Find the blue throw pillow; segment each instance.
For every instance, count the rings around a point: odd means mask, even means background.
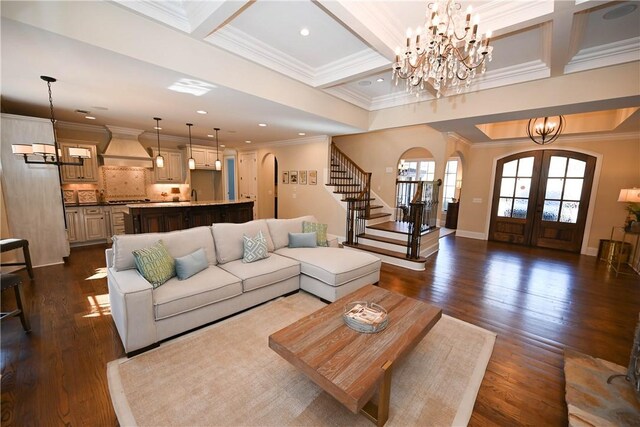
[[[317,234],[314,232],[307,233],[288,233],[289,241],[288,247],[291,248],[317,247]]]
[[[175,267],[177,276],[179,280],[184,280],[207,268],[208,267],[208,263],[204,249],[200,248],[192,253],[175,259]]]
[[[260,230],[254,238],[243,235],[244,248],[243,261],[245,263],[249,263],[257,261],[268,257],[268,248],[266,239]]]

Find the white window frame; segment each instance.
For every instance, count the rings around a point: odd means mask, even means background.
[[[445,167],[445,173],[443,181],[442,212],[447,211],[449,201],[456,196],[456,192],[460,165],[460,160],[456,158],[452,158],[447,161]],[[455,172],[450,172],[450,163],[455,162],[456,166]]]
[[[422,158],[422,159],[400,159],[399,171],[402,171],[401,165],[409,163],[416,163],[416,170],[415,174],[407,175],[403,175],[399,172],[396,180],[403,181],[419,181],[418,176],[419,176],[422,165],[426,163],[427,165],[426,171],[427,171],[425,179],[420,181],[433,181],[435,178],[435,160],[433,159]]]

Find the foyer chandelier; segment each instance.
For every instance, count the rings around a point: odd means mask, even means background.
[[[62,155],[62,151],[59,146],[57,138],[56,122],[52,97],[51,83],[58,81],[55,78],[47,76],[39,76],[43,81],[47,82],[50,111],[50,120],[52,125],[53,135],[53,144],[39,142],[31,144],[12,144],[12,153],[23,157],[24,162],[28,164],[50,164],[58,166],[83,166],[84,160],[90,158],[91,154],[89,150],[85,148],[75,147],[68,147],[67,150],[70,157],[78,160],[74,161],[64,161]],[[41,156],[41,159],[35,160],[29,157],[33,155]]]
[[[565,123],[565,118],[560,114],[555,120],[554,117],[534,118],[529,120],[527,127],[527,134],[532,141],[539,145],[545,145],[554,142],[560,135],[564,129]]]
[[[397,86],[399,79],[406,80],[407,91],[418,96],[425,90],[425,82],[432,86],[438,99],[450,90],[460,93],[463,87],[469,88],[478,70],[484,74],[487,60],[491,61],[493,47],[489,45],[492,32],[488,31],[484,37],[478,34],[479,15],[475,15],[472,22],[472,7],[468,6],[465,17],[461,12],[461,4],[453,0],[437,0],[428,4],[425,24],[416,28],[414,39],[412,28],[407,29],[405,49],[397,48],[395,61],[393,65],[393,77]]]
[[[219,158],[219,147],[218,132],[221,128],[214,128],[215,132],[216,144],[216,153],[215,170],[217,171],[221,171],[222,169],[221,162]]]

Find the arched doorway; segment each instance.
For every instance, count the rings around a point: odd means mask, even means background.
[[[264,203],[261,207],[261,218],[278,218],[278,161],[274,154],[270,153],[267,153],[262,160],[261,169],[261,182],[265,183],[263,188],[261,188],[261,193]]]
[[[500,159],[497,163],[489,235],[489,239],[523,245],[557,249],[579,253],[583,238],[595,168],[596,158],[582,153],[563,150],[536,150],[516,154]]]

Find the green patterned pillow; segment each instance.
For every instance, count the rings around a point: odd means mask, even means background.
[[[316,223],[312,222],[303,221],[302,225],[303,229],[303,233],[315,232],[317,236],[317,245],[326,247],[328,246],[327,235],[327,224]]]
[[[249,263],[254,262],[268,257],[268,248],[266,238],[263,236],[262,231],[259,231],[256,236],[252,238],[245,235],[243,235],[244,248],[243,263]]]
[[[137,271],[152,285],[154,289],[158,287],[176,275],[175,266],[175,261],[168,252],[162,241],[160,239],[156,244],[150,247],[136,250],[132,252]]]

